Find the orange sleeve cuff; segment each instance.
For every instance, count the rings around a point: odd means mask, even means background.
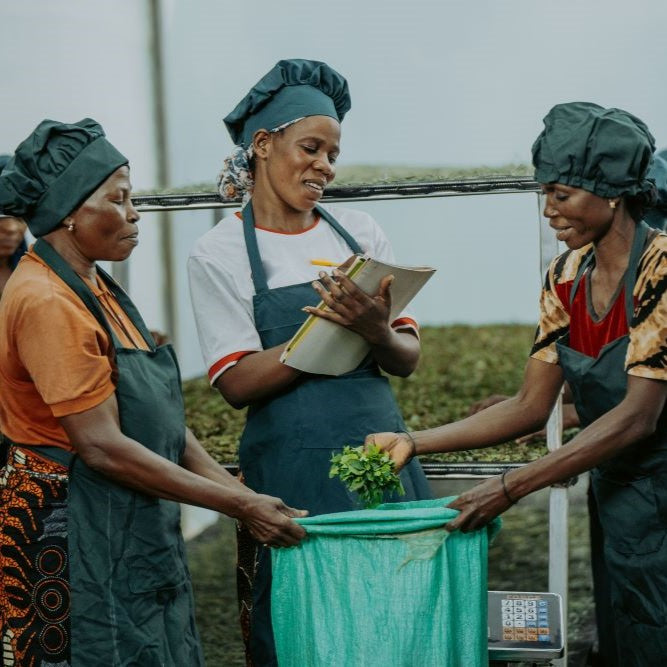
[[[237,352],[227,355],[213,364],[208,371],[209,382],[212,384],[221,374],[236,364],[240,359],[249,354],[255,353],[257,350],[251,350],[247,351],[243,351]]]
[[[406,317],[396,319],[392,322],[391,327],[396,330],[409,330],[413,332],[419,339],[419,327],[416,321],[411,318]]]
[[[57,418],[80,413],[96,407],[102,403],[114,393],[116,387],[110,382],[109,382],[84,395],[71,400],[49,405],[53,415]]]

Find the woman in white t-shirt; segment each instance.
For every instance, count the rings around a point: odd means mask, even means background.
[[[331,277],[313,259],[339,264],[355,253],[364,252],[382,260],[393,261],[392,252],[384,233],[369,215],[355,211],[318,205],[325,188],[334,178],[340,138],[340,122],[351,106],[346,80],[324,63],[305,60],[282,60],[256,84],[225,121],[237,148],[226,162],[219,182],[222,198],[233,198],[244,191],[246,201],[241,213],[224,219],[196,243],[188,262],[190,288],[200,341],[211,382],[234,408],[250,407],[240,445],[240,468],[246,483],[254,490],[279,496],[289,504],[317,514],[357,508],[357,501],[338,480],[328,479],[331,454],[346,445],[360,445],[369,431],[402,431],[405,427],[387,380],[380,371],[407,377],[415,368],[421,351],[415,322],[406,316],[389,322],[391,277],[385,277],[376,296],[365,295],[335,269]],[[303,309],[314,306],[323,297],[341,325],[360,334],[372,345],[370,354],[357,369],[339,377],[308,375],[279,362],[284,346],[307,316]],[[276,665],[270,621],[270,556],[261,545],[249,554],[244,540],[239,545],[241,576],[248,576],[251,593],[241,606],[249,613],[241,620],[253,665]],[[401,474],[407,500],[429,497],[428,483],[417,461]]]

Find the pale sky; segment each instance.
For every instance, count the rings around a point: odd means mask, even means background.
[[[667,145],[667,91],[664,68],[667,63],[667,3],[662,0],[602,0],[549,2],[532,0],[343,0],[332,2],[250,0],[242,4],[205,0],[196,3],[171,0],[167,27],[170,71],[169,104],[172,127],[194,126],[196,133],[184,132],[172,137],[173,171],[178,181],[195,172],[181,161],[192,151],[199,157],[195,173],[210,178],[210,156],[231,146],[221,121],[253,83],[282,57],[300,57],[327,61],[349,79],[353,106],[343,125],[342,163],[375,163],[473,165],[529,161],[532,142],[541,129],[541,120],[553,104],[579,99],[628,109],[644,120],[654,132],[659,146]]]
[[[337,0],[326,4],[303,0],[248,0],[242,3],[225,0],[163,0],[167,102],[172,176],[177,183],[211,180],[231,144],[220,121],[254,82],[282,57],[304,57],[327,61],[349,79],[353,105],[343,127],[343,163],[477,165],[529,160],[530,146],[541,127],[541,119],[554,103],[579,99],[625,108],[646,121],[661,146],[667,146],[667,88],[663,72],[667,61],[667,3],[662,0],[561,0],[557,2],[520,0]],[[149,66],[141,57],[150,47],[145,28],[148,2],[141,0],[116,0],[112,3],[83,0],[54,3],[49,0],[0,0],[0,57],[3,95],[0,101],[0,151],[9,151],[38,121],[47,116],[73,120],[89,114],[102,121],[110,136],[126,146],[140,180],[138,186],[150,185],[152,169],[142,166],[146,160],[145,105],[137,92],[148,93]]]

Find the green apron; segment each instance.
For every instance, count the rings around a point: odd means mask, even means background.
[[[89,468],[80,457],[54,447],[37,447],[38,452],[69,467],[68,537],[71,596],[71,667],[109,666],[178,667],[204,665],[194,618],[192,590],[180,528],[180,507],[178,503],[142,494],[120,485]],[[97,269],[130,319],[152,349],[147,350],[123,348],[108,323],[99,303],[85,283],[47,242],[38,239],[33,249],[79,297],[108,333],[114,344],[115,364],[118,372],[116,392],[122,433],[178,465],[185,447],[185,429],[179,370],[171,345],[155,347],[152,337],[131,300],[103,270]]]
[[[249,487],[258,492],[281,497],[289,506],[307,510],[313,515],[359,509],[358,499],[338,480],[328,478],[331,454],[347,444],[356,445],[363,443],[367,433],[404,430],[405,425],[388,382],[369,355],[357,369],[338,377],[304,375],[279,394],[249,407],[246,425],[240,441],[240,468]],[[251,201],[243,210],[244,233],[255,292],[253,299],[254,319],[264,350],[287,342],[307,318],[301,307],[318,304],[319,299],[310,282],[269,289],[257,242]],[[257,573],[253,585],[253,604],[250,645],[254,666],[277,665],[270,621],[270,553],[266,548],[259,548]],[[432,497],[428,483],[419,463],[414,459],[400,474],[406,493],[400,500],[420,500]],[[317,207],[317,213],[345,240],[354,254],[363,252],[357,242],[325,209]],[[385,501],[395,501],[400,498],[396,494],[386,496]]]
[[[613,634],[599,638],[607,659],[604,665],[625,667],[662,665],[667,655],[667,498],[667,412],[662,412],[656,432],[652,436],[634,444],[591,471],[591,483],[603,536],[602,555],[593,552],[593,559],[603,562],[605,572],[597,571],[596,608],[601,612],[610,605],[609,618],[600,618],[599,627]],[[571,388],[582,427],[586,427],[620,403],[626,395],[627,379],[625,360],[630,337],[626,334],[603,347],[596,359],[569,348],[567,336],[556,343],[561,367]],[[650,228],[643,222],[637,225],[624,284],[626,318],[629,326],[634,314],[633,292],[637,271]],[[583,274],[595,258],[592,252],[577,272],[570,296],[571,305]],[[603,589],[608,585],[608,598]]]

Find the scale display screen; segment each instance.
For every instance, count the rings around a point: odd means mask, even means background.
[[[561,597],[553,593],[499,591],[488,591],[488,643],[490,660],[519,660],[526,659],[546,661],[560,657],[563,653],[562,612]]]

